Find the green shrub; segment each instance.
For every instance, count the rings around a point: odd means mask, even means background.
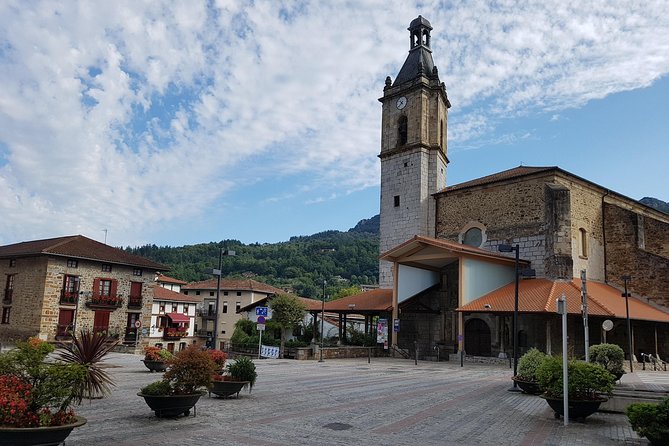
[[[249,381],[251,390],[257,378],[256,366],[250,358],[244,356],[240,356],[232,363],[228,363],[226,369],[226,373],[234,379],[238,381]]]
[[[167,361],[168,369],[164,376],[164,380],[169,382],[172,388],[173,394],[193,394],[210,385],[212,375],[215,374],[217,367],[211,357],[207,352],[200,349],[197,345],[193,344],[187,348],[178,352],[174,357]]]
[[[306,347],[310,345],[310,343],[297,339],[292,339],[285,342],[285,347],[288,348]]]
[[[623,367],[624,361],[624,352],[622,348],[614,344],[597,344],[599,345],[594,345],[589,348],[589,357],[591,362],[601,365],[619,379],[625,372]]]
[[[615,383],[615,377],[602,366],[581,361],[573,360],[568,362],[568,393],[570,399],[579,400],[591,400],[598,399],[600,393],[611,393]],[[536,371],[537,380],[547,396],[553,398],[562,398],[563,392],[563,384],[562,357],[547,357],[539,366]]]
[[[626,413],[632,427],[639,435],[647,438],[655,444],[664,444],[669,438],[669,397],[665,397],[660,404],[646,403],[635,403],[628,406]]]
[[[164,380],[160,380],[162,381],[157,381],[147,385],[140,390],[141,393],[147,395],[170,395],[172,392],[172,388],[169,382]]]
[[[535,348],[530,348],[519,360],[517,373],[518,377],[524,381],[537,382],[536,374],[536,370],[547,357],[546,354]]]

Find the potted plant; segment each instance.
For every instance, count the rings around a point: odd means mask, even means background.
[[[210,388],[210,392],[223,397],[227,397],[236,394],[238,398],[240,390],[248,385],[250,393],[257,377],[256,367],[252,360],[247,357],[241,356],[236,359],[233,363],[229,363],[226,368],[226,374],[214,376]]]
[[[616,380],[619,380],[625,373],[623,365],[624,363],[624,351],[620,346],[613,344],[597,344],[599,345],[594,345],[589,348],[589,358],[591,362],[596,363],[602,366],[615,376]]]
[[[581,361],[573,360],[568,363],[568,404],[570,418],[584,418],[596,412],[602,402],[607,400],[606,395],[612,392],[615,382],[614,376],[603,367],[597,364],[588,363]],[[562,359],[558,357],[547,357],[537,369],[536,376],[544,393],[542,396],[553,410],[556,418],[564,416],[563,403],[563,380]]]
[[[188,415],[190,410],[204,393],[203,390],[210,386],[212,377],[216,369],[216,365],[207,352],[200,349],[195,345],[191,346],[181,351],[166,361],[168,369],[163,376],[163,380],[155,382],[141,389],[137,395],[143,397],[148,405],[155,412],[157,417],[176,417],[182,414]]]
[[[665,445],[669,444],[669,397],[665,397],[660,404],[646,403],[634,403],[627,407],[626,413],[632,427],[639,435],[647,438],[652,445]]]
[[[227,358],[227,354],[220,350],[211,349],[206,351],[207,352],[216,365],[217,370],[218,374],[223,373],[225,365]]]
[[[547,355],[536,348],[531,348],[519,359],[517,375],[512,378],[523,392],[535,395],[543,393],[536,377],[536,371],[540,364],[546,359]]]
[[[72,406],[81,401],[80,391],[86,379],[86,370],[82,365],[57,361],[46,361],[46,357],[55,350],[51,344],[32,337],[27,342],[18,342],[16,348],[8,352],[0,354],[0,444],[25,446],[32,445],[56,445],[62,443],[74,428],[86,424],[86,419],[75,415]]]
[[[159,372],[163,372],[167,369],[166,361],[170,359],[173,355],[168,351],[159,347],[153,346],[146,346],[144,349],[145,356],[143,360],[142,360],[147,368],[152,372],[156,371]]]

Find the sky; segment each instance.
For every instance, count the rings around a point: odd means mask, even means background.
[[[447,185],[452,185],[518,166],[556,166],[634,199],[650,196],[669,202],[669,18],[666,1],[421,1],[369,0],[343,1],[231,1],[53,1],[5,0],[0,3],[0,244],[79,234],[116,246],[174,246],[232,239],[248,243],[272,243],[331,229],[346,230],[379,212],[381,98],[386,76],[395,77],[409,52],[408,24],[420,14],[432,23],[432,56],[450,98]]]

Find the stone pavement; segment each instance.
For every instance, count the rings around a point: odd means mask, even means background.
[[[77,412],[88,419],[88,424],[72,432],[66,446],[95,445],[254,445],[263,446],[286,445],[354,445],[358,446],[401,445],[575,445],[648,444],[634,434],[624,414],[596,413],[582,422],[572,422],[565,428],[562,420],[556,420],[544,400],[535,396],[509,392],[511,372],[508,367],[468,364],[463,368],[452,362],[419,362],[417,366],[410,360],[374,358],[369,365],[366,358],[318,361],[272,360],[256,361],[259,378],[251,394],[244,389],[237,400],[203,396],[197,406],[196,415],[177,419],[157,418],[137,393],[140,387],[161,377],[149,372],[140,361],[141,356],[113,353],[109,360],[117,385],[111,397],[82,403]]]

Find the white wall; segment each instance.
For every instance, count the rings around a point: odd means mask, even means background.
[[[398,276],[398,302],[402,302],[424,290],[440,282],[440,278],[439,273],[433,271],[411,267],[404,265],[399,265]]]
[[[462,276],[462,293],[460,305],[465,305],[482,296],[509,283],[514,281],[515,266],[492,263],[468,258],[461,258]]]

